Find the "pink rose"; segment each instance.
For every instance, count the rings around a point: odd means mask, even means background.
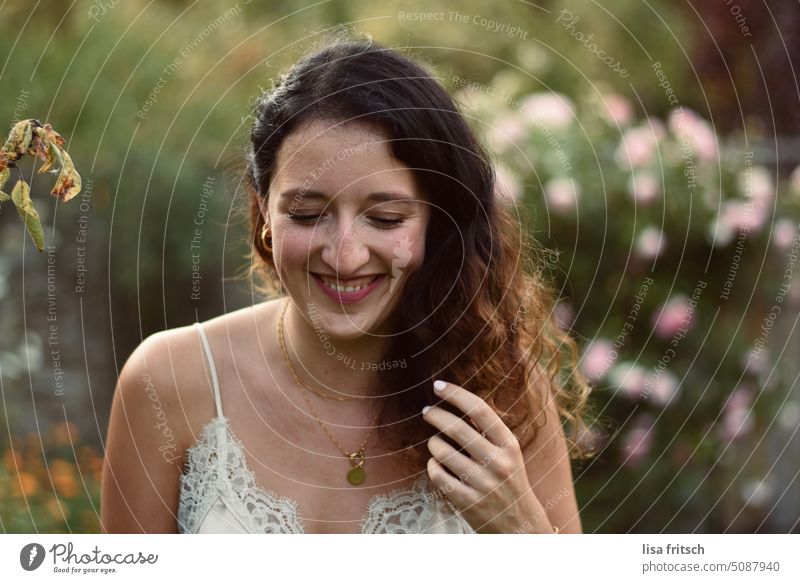
[[[653,321],[656,335],[663,340],[670,340],[681,330],[687,330],[692,327],[693,319],[693,312],[686,296],[679,294],[664,304],[659,312],[654,314]]]

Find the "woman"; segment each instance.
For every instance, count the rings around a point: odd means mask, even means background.
[[[552,291],[533,262],[533,245],[519,235],[520,226],[499,202],[492,164],[449,95],[424,67],[372,41],[338,41],[303,58],[256,104],[247,171],[253,244],[251,273],[263,277],[264,290],[278,297],[198,324],[152,334],[136,349],[121,372],[111,414],[103,488],[102,525],[107,532],[444,532],[521,533],[581,532],[569,457],[579,457],[587,384],[574,369],[575,345],[552,321]],[[562,377],[562,348],[570,349],[566,381]]]

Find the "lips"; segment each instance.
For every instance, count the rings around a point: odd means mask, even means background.
[[[329,297],[339,303],[354,303],[360,301],[368,295],[381,284],[386,277],[386,274],[380,274],[372,278],[371,283],[369,278],[365,278],[369,285],[365,288],[360,290],[348,292],[340,292],[328,286],[319,274],[311,273],[312,277],[323,292]],[[347,285],[351,285],[349,281]]]

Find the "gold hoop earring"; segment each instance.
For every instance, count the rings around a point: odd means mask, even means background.
[[[268,224],[265,223],[262,229],[261,234],[261,239],[264,250],[268,253],[272,253],[273,249],[272,248],[271,231]],[[267,239],[269,239],[269,243],[267,243]]]

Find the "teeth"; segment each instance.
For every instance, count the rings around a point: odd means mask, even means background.
[[[361,285],[357,286],[341,286],[332,281],[320,276],[324,283],[330,288],[341,293],[349,293],[362,290],[369,286],[374,278],[372,278]]]

